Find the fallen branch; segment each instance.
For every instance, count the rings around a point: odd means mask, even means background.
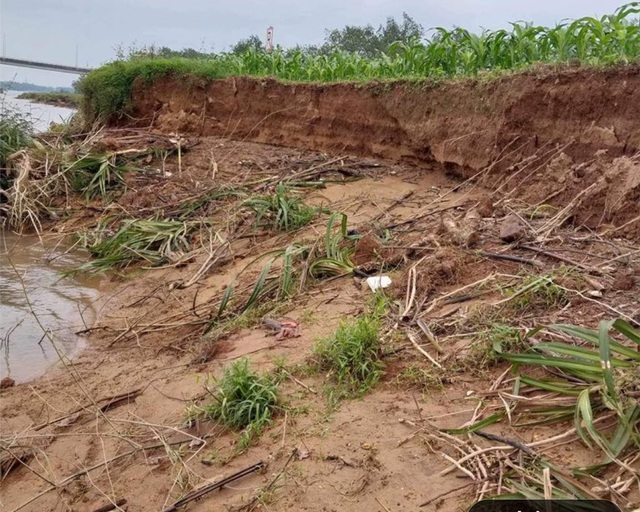
[[[182,498],[163,510],[163,512],[173,512],[187,504],[198,499],[207,494],[217,489],[219,489],[232,482],[257,471],[264,468],[265,466],[264,462],[260,461],[260,462],[233,474],[215,483],[209,484],[189,493],[183,498]]]
[[[437,368],[442,369],[442,366],[431,356],[418,344],[414,337],[411,333],[407,332],[407,335],[410,341],[419,352],[432,362]]]
[[[92,512],[109,512],[118,508],[122,507],[122,506],[127,504],[127,500],[125,499],[120,499],[116,501],[108,504],[107,504],[96,509]]]
[[[484,257],[501,260],[511,261],[525,264],[533,266],[537,268],[542,268],[544,265],[539,261],[517,256],[498,253],[487,252],[483,251],[479,251],[475,254],[477,254]]]
[[[537,247],[526,245],[520,245],[521,248],[544,255],[562,262],[567,263],[571,265],[591,273],[599,275],[603,273],[599,269],[585,265],[576,261],[566,257]]]
[[[104,412],[121,404],[126,401],[127,403],[136,398],[143,392],[142,388],[140,388],[135,390],[120,394],[108,397],[105,397],[95,402],[95,405],[106,401],[107,403],[98,409],[100,412]],[[84,405],[65,415],[34,427],[34,431],[38,431],[52,424],[54,424],[82,412],[87,411],[93,404]]]

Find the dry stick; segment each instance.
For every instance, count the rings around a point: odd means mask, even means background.
[[[373,225],[374,224],[391,211],[408,199],[415,193],[415,190],[411,190],[392,202],[388,207],[367,222]]]
[[[214,490],[219,489],[234,481],[264,468],[265,464],[261,461],[257,463],[215,483],[209,484],[189,493],[183,498],[177,501],[173,504],[163,510],[163,512],[173,512],[192,501],[193,501],[205,495]]]
[[[610,233],[614,233],[636,222],[640,221],[640,216],[637,216],[624,224],[620,226],[613,228],[608,229],[603,232],[602,235],[606,235]]]
[[[525,264],[540,268],[544,266],[540,261],[534,260],[513,255],[508,255],[504,254],[481,251],[477,251],[476,254],[484,257],[501,260],[511,261]]]
[[[161,443],[154,445],[137,448],[126,453],[115,456],[108,460],[101,462],[77,472],[61,480],[57,485],[48,487],[11,511],[12,512],[18,512],[49,492],[58,488],[62,487],[73,480],[105,465],[119,460],[128,456],[132,456],[141,451],[163,448],[168,445],[171,446],[183,444],[192,441],[189,439],[167,443]]]
[[[431,343],[438,353],[443,354],[444,350],[435,337],[423,319],[418,318],[416,322],[427,338],[430,343]]]
[[[268,492],[275,484],[284,473],[286,469],[293,459],[298,452],[297,448],[294,448],[291,453],[285,464],[281,470],[261,492],[261,493],[255,496],[247,505],[243,506],[240,510],[249,509],[250,512],[259,500],[261,495]],[[172,512],[170,511],[162,511],[165,512]]]
[[[437,368],[442,369],[442,366],[431,356],[419,345],[412,334],[413,333],[407,332],[407,336],[416,349],[434,364]]]
[[[419,507],[423,507],[428,505],[448,495],[466,488],[480,483],[482,481],[475,480],[470,482],[469,482],[460,486],[450,490],[442,493],[420,504]]]
[[[483,284],[488,281],[492,280],[496,278],[496,274],[492,274],[477,281],[464,286],[450,292],[440,297],[435,298],[431,303],[431,304],[423,314],[427,314],[431,312],[436,306],[439,302],[452,296],[466,289],[474,287],[477,285]]]
[[[503,436],[492,434],[482,431],[474,431],[474,435],[475,434],[486,439],[501,442],[509,445],[530,455],[535,455],[535,452],[531,448],[516,440],[511,439]]]
[[[279,370],[281,371],[291,380],[295,383],[314,394],[318,393],[312,388],[308,386],[296,378],[292,375],[286,370],[284,369]]]
[[[387,507],[376,497],[375,499],[385,511],[386,512],[391,512],[389,508]]]
[[[34,427],[34,431],[38,431],[50,425],[68,418],[76,414],[84,411],[89,412],[96,412],[89,409],[92,405],[97,406],[99,403],[107,401],[108,403],[102,406],[98,409],[100,412],[104,412],[109,409],[125,400],[129,400],[137,398],[141,394],[143,390],[140,388],[135,390],[120,394],[102,398],[90,404],[84,405],[67,414],[47,422]]]
[[[592,298],[583,294],[577,290],[567,288],[560,286],[564,291],[575,293],[584,299],[597,304],[622,317],[628,321],[633,325],[640,326],[640,322],[634,318],[617,309],[612,307],[605,303]]]
[[[541,238],[548,238],[552,231],[562,224],[566,220],[568,212],[569,212],[577,205],[581,203],[581,198],[589,192],[600,183],[596,182],[591,185],[579,193],[559,212],[551,219],[540,228],[538,229],[537,234],[541,236]]]
[[[601,275],[602,271],[593,267],[588,266],[576,261],[561,255],[548,251],[544,249],[528,245],[522,245],[518,246],[524,249],[544,255],[562,262],[567,263],[571,265],[591,273]]]
[[[109,512],[118,508],[122,507],[122,506],[127,504],[127,500],[125,499],[118,499],[118,500],[112,503],[107,504],[96,509],[92,512]]]
[[[193,275],[191,279],[185,283],[180,283],[175,287],[178,289],[184,289],[191,286],[197,282],[201,277],[205,275],[214,264],[219,260],[222,254],[217,254],[230,246],[229,242],[225,240],[225,242],[212,251],[211,252],[208,257],[197,272]]]

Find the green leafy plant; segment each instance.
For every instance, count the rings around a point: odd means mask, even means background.
[[[512,352],[526,350],[528,346],[519,329],[500,323],[490,324],[488,329],[478,333],[476,342],[469,354],[470,366],[472,370],[483,370],[498,363],[503,360],[502,355],[506,352]]]
[[[324,278],[344,275],[352,272],[355,267],[351,260],[354,250],[353,245],[347,231],[347,215],[340,213],[333,213],[329,219],[326,229],[324,239],[324,245],[321,250],[320,254],[314,257],[309,266],[309,274],[313,277],[320,278]],[[339,218],[340,220],[339,230],[335,232],[334,225]]]
[[[518,311],[523,312],[537,308],[550,308],[562,304],[566,304],[567,298],[567,294],[565,290],[555,282],[555,276],[550,275],[536,276],[527,276],[522,282],[520,286],[504,290],[504,293],[511,298],[510,303],[513,308]]]
[[[106,200],[110,191],[114,189],[124,187],[125,183],[124,176],[125,172],[132,170],[130,167],[121,162],[116,154],[87,153],[81,156],[67,167],[66,172],[69,173],[71,183],[74,189],[80,192],[89,200],[99,197]]]
[[[29,146],[32,141],[32,132],[33,128],[30,118],[21,112],[13,108],[6,102],[3,96],[0,99],[0,170],[4,170],[7,166],[7,161],[8,157],[21,149]],[[2,189],[6,188],[7,183],[3,183]],[[6,174],[2,173],[6,178]]]
[[[380,331],[381,321],[381,311],[377,310],[366,314],[355,319],[342,321],[333,336],[318,341],[313,350],[316,370],[326,372],[328,377],[336,384],[337,397],[360,396],[368,392],[379,380],[382,374]]]
[[[257,214],[256,223],[258,226],[264,220],[276,230],[285,231],[294,230],[309,224],[318,212],[318,209],[309,206],[305,204],[301,197],[292,194],[286,186],[280,184],[276,188],[273,194],[251,198],[244,201],[243,205],[253,210]]]
[[[278,395],[278,383],[272,375],[268,374],[261,375],[251,370],[247,358],[242,358],[226,367],[221,378],[215,381],[216,389],[213,393],[214,402],[203,408],[202,412],[205,417],[218,421],[230,428],[243,431],[239,447],[244,448],[267,426],[271,423],[273,417],[280,409],[280,403]]]
[[[579,341],[578,345],[566,342],[544,342],[533,345],[530,352],[522,354],[503,354],[504,358],[514,364],[519,372],[519,384],[528,387],[567,398],[567,405],[549,407],[547,401],[536,407],[536,399],[531,400],[528,405],[531,410],[528,414],[550,422],[573,418],[576,430],[583,442],[590,447],[597,445],[606,456],[602,463],[582,470],[592,472],[616,460],[629,446],[640,451],[640,404],[637,397],[640,390],[640,331],[634,329],[626,320],[619,319],[612,321],[602,321],[597,331],[573,325],[557,324],[546,327],[549,331],[568,336]],[[616,428],[609,436],[596,425],[596,416],[609,413],[616,417]],[[529,367],[544,368],[552,373],[553,377],[540,378],[524,373],[523,369]],[[543,329],[538,328],[529,333],[529,338]],[[621,341],[615,339],[611,333],[619,334]]]
[[[81,244],[88,249],[95,258],[81,265],[74,271],[100,272],[116,268],[122,268],[134,262],[143,261],[152,264],[158,264],[168,258],[173,254],[181,251],[185,252],[190,249],[189,235],[204,224],[200,221],[183,222],[174,220],[132,219],[123,221],[116,232],[109,228],[110,221],[106,219],[96,229],[81,236]]]

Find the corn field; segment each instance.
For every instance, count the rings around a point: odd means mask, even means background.
[[[83,108],[90,121],[125,110],[130,99],[133,81],[139,77],[148,81],[166,75],[195,76],[212,79],[230,76],[268,76],[285,80],[330,82],[341,81],[364,81],[378,79],[411,79],[473,76],[479,73],[523,69],[536,63],[580,62],[586,65],[626,64],[640,59],[640,2],[632,2],[599,19],[588,17],[562,22],[551,28],[519,22],[512,23],[510,28],[476,34],[461,28],[450,30],[438,27],[428,39],[393,43],[386,52],[373,59],[343,51],[320,54],[297,49],[290,50],[278,49],[272,52],[251,49],[240,55],[228,53],[215,54],[206,59],[156,58],[151,55],[134,57],[125,61],[115,61],[91,72],[80,81],[79,88],[84,95]]]
[[[270,54],[258,51],[250,51],[241,56],[224,55],[219,57],[238,75],[266,75],[294,81],[329,81],[413,77],[430,77],[472,75],[482,71],[519,69],[537,62],[544,63],[565,62],[574,60],[592,64],[621,62],[626,64],[640,57],[640,24],[631,18],[640,12],[640,1],[621,6],[614,14],[605,15],[600,19],[587,17],[559,24],[552,28],[512,22],[510,30],[485,31],[477,35],[459,27],[451,31],[438,27],[432,38],[424,42],[417,39],[410,43],[393,43],[386,53],[373,60],[345,52],[336,52],[330,55],[307,55],[302,51],[276,51]]]

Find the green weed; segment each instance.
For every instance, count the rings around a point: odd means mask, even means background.
[[[201,221],[182,222],[173,220],[133,219],[123,221],[115,233],[109,226],[109,218],[100,224],[96,229],[82,235],[80,239],[82,244],[95,258],[81,265],[74,271],[101,272],[117,268],[123,268],[137,261],[144,261],[150,264],[157,265],[171,257],[175,253],[190,251],[189,236],[203,225]]]
[[[537,309],[549,309],[561,305],[566,305],[568,298],[566,290],[560,286],[555,281],[556,277],[550,275],[536,276],[531,276],[525,277],[520,286],[503,290],[504,295],[512,298],[509,302],[511,308],[519,312],[526,312]]]
[[[487,369],[503,360],[502,354],[506,352],[519,352],[529,348],[519,329],[500,323],[490,325],[488,329],[477,334],[477,338],[474,343],[469,355],[468,360],[474,371]]]
[[[326,372],[327,377],[337,386],[329,391],[338,399],[363,395],[369,391],[379,380],[382,374],[380,331],[381,323],[380,315],[373,311],[355,319],[342,321],[333,336],[318,341],[313,350],[314,364],[317,371]]]
[[[202,409],[202,413],[205,417],[217,421],[234,430],[242,430],[239,448],[244,450],[271,422],[273,417],[280,409],[280,402],[278,394],[278,384],[274,377],[268,374],[261,375],[249,369],[249,361],[245,358],[234,362],[226,367],[221,378],[215,380],[216,390],[213,395],[215,401]]]
[[[414,363],[401,370],[395,378],[394,381],[399,387],[418,388],[423,391],[435,388],[442,389],[444,384],[441,372],[433,368],[428,368],[418,363]]]
[[[32,132],[33,128],[29,117],[21,112],[13,108],[1,96],[0,101],[0,170],[4,170],[7,166],[7,160],[10,155],[30,145],[32,141]],[[7,188],[8,183],[3,183],[1,189]],[[3,172],[1,175],[6,179],[6,175]]]

